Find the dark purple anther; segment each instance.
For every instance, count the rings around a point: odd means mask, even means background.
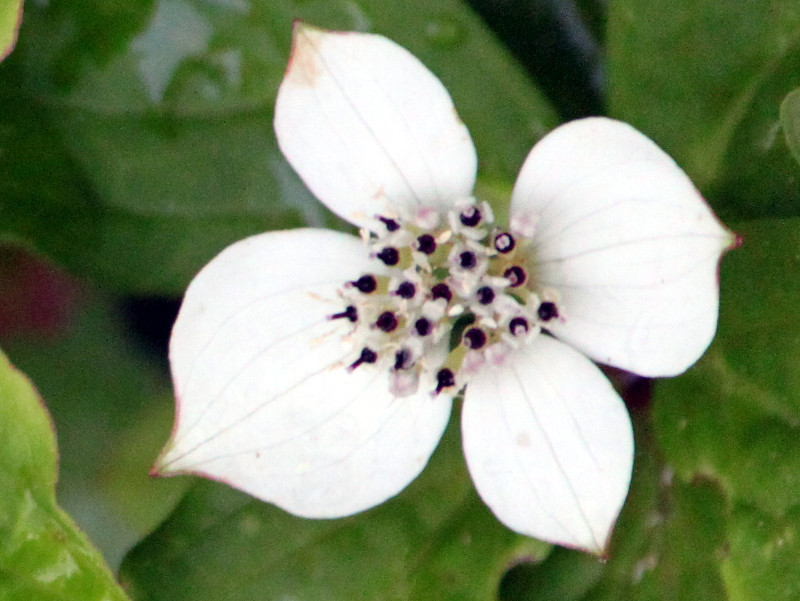
[[[477,264],[477,259],[475,253],[470,251],[466,251],[459,254],[459,264],[461,268],[469,270],[474,268]]]
[[[432,328],[429,320],[425,318],[420,318],[415,321],[414,327],[418,335],[422,336],[426,336],[430,333]]]
[[[461,212],[459,217],[460,221],[464,226],[473,227],[479,224],[482,217],[480,212],[478,208],[473,206],[468,206]]]
[[[346,307],[345,311],[335,314],[331,315],[328,319],[333,319],[346,318],[352,322],[356,322],[358,318],[357,310],[355,306],[351,305]]]
[[[390,232],[394,232],[400,229],[399,223],[393,219],[384,217],[378,216],[378,219],[385,225],[386,229]]]
[[[440,298],[444,298],[448,303],[452,298],[452,292],[449,287],[443,283],[439,283],[431,288],[431,294],[433,299],[435,300]]]
[[[361,292],[367,294],[371,293],[375,291],[377,287],[377,282],[374,276],[370,275],[363,275],[358,280],[350,282],[350,284]]]
[[[432,235],[428,234],[422,234],[417,239],[417,250],[425,254],[430,255],[434,253],[437,247],[436,241]]]
[[[559,312],[555,303],[549,301],[545,301],[540,304],[537,311],[539,318],[543,321],[548,321],[559,316]]]
[[[493,289],[489,286],[485,286],[478,289],[476,293],[476,297],[479,303],[483,305],[488,305],[493,301],[495,297],[495,293]]]
[[[510,252],[514,249],[515,245],[515,241],[513,237],[510,233],[505,232],[499,234],[495,237],[494,242],[495,249],[499,252],[504,254]]]
[[[406,369],[412,365],[412,354],[410,350],[404,347],[395,354],[395,358],[394,369],[397,370]]]
[[[524,269],[520,266],[514,265],[505,270],[502,276],[508,279],[511,287],[517,287],[523,285],[527,279],[527,275]]]
[[[376,327],[383,331],[388,333],[393,331],[397,328],[398,324],[397,317],[391,311],[387,311],[380,314],[375,323]]]
[[[416,292],[416,286],[411,282],[407,281],[400,284],[397,289],[395,293],[402,298],[409,299],[413,298]]]
[[[526,319],[521,317],[514,317],[509,323],[509,329],[510,333],[514,336],[518,336],[527,333],[529,328],[528,323]]]
[[[368,347],[363,348],[359,357],[355,362],[350,365],[350,369],[352,370],[363,364],[371,364],[377,362],[377,354]]]
[[[444,388],[454,386],[455,384],[455,378],[453,372],[447,368],[443,368],[436,374],[437,385],[435,393],[440,393]]]
[[[487,337],[484,331],[479,328],[469,328],[464,334],[463,339],[466,346],[471,349],[476,350],[482,348],[486,343]]]
[[[399,260],[399,252],[396,248],[390,247],[385,247],[375,256],[388,266],[394,266],[398,264]]]

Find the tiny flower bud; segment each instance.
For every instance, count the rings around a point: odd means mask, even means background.
[[[497,235],[494,240],[494,245],[496,250],[501,253],[506,253],[511,252],[514,248],[516,244],[514,237],[509,233],[505,232]]]
[[[514,336],[519,336],[524,334],[528,332],[529,327],[528,323],[526,319],[522,317],[514,317],[509,323],[509,329],[510,333]]]
[[[478,302],[483,305],[488,305],[494,300],[495,296],[495,292],[491,287],[487,286],[483,286],[477,290],[476,295]]]
[[[509,280],[509,285],[512,287],[517,287],[525,283],[527,279],[527,275],[525,271],[521,266],[514,265],[505,270],[503,276]]]
[[[459,218],[461,223],[465,226],[472,227],[476,226],[480,223],[481,219],[481,213],[477,207],[472,206],[468,206],[460,213]]]

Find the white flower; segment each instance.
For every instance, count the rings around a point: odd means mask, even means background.
[[[463,450],[477,491],[500,520],[516,532],[602,554],[629,487],[633,454],[632,428],[622,401],[591,359],[647,376],[677,375],[692,365],[707,347],[715,332],[718,307],[717,260],[733,240],[677,165],[650,140],[627,125],[605,118],[582,119],[557,128],[536,145],[524,164],[512,195],[510,231],[495,225],[489,207],[472,197],[477,163],[473,144],[441,83],[413,55],[383,37],[356,33],[334,33],[297,25],[289,67],[276,102],[275,129],[283,153],[315,195],[336,214],[363,229],[362,238],[316,228],[266,233],[231,245],[202,270],[188,288],[172,337],[170,355],[178,408],[174,433],[155,469],[161,473],[194,473],[220,480],[301,516],[324,518],[349,515],[377,505],[400,491],[422,471],[448,422],[453,397],[463,389]]]

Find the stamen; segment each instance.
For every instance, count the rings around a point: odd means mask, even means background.
[[[415,322],[414,327],[416,331],[419,336],[426,336],[430,333],[432,328],[429,320],[425,318],[420,318]]]
[[[352,305],[346,307],[345,311],[329,316],[329,319],[333,319],[346,318],[352,322],[356,322],[358,318],[358,315],[356,307]]]
[[[504,254],[511,252],[514,248],[516,244],[514,237],[509,233],[505,232],[499,234],[495,236],[494,243],[495,249],[499,252]]]
[[[477,264],[477,259],[475,253],[470,251],[466,251],[459,254],[459,265],[464,269],[473,269]]]
[[[540,304],[537,311],[539,318],[543,321],[548,321],[559,316],[559,312],[555,303],[549,301],[545,301]]]
[[[390,247],[385,247],[375,256],[388,266],[394,266],[398,264],[399,260],[399,252],[396,248]]]
[[[464,225],[469,227],[473,227],[479,224],[482,218],[481,213],[477,207],[472,206],[468,206],[461,212],[459,216],[460,222]]]
[[[417,250],[427,255],[430,255],[434,253],[437,247],[437,244],[433,236],[429,234],[422,234],[417,239]]]
[[[389,232],[394,232],[400,229],[400,224],[393,219],[380,216],[377,216],[378,220],[381,221]]]
[[[489,286],[485,286],[477,289],[476,295],[478,302],[483,305],[488,305],[493,301],[495,297],[495,293],[493,289]]]
[[[560,316],[557,291],[533,289],[534,272],[528,273],[526,254],[530,236],[515,228],[516,222],[507,230],[495,228],[491,207],[472,198],[456,199],[457,208],[443,211],[430,207],[383,215],[373,214],[371,229],[361,231],[371,259],[379,260],[388,267],[385,274],[363,272],[355,281],[346,281],[339,291],[340,299],[327,318],[350,324],[341,333],[352,352],[351,371],[365,364],[378,364],[387,371],[389,392],[398,398],[416,393],[421,382],[433,380],[431,394],[453,396],[483,369],[500,365],[524,342],[547,326],[545,322]]]
[[[432,287],[431,290],[432,298],[435,300],[440,298],[444,298],[447,302],[451,301],[453,296],[452,292],[447,284],[443,283],[439,283]]]
[[[355,362],[350,365],[350,370],[353,370],[363,364],[374,364],[377,360],[377,354],[373,351],[367,347],[364,347],[361,352],[359,358]]]
[[[412,365],[412,354],[410,350],[406,348],[402,348],[395,354],[395,358],[394,369],[397,370],[406,369]]]
[[[437,384],[435,391],[436,394],[440,393],[444,388],[454,386],[455,384],[455,377],[453,372],[447,368],[439,370],[436,376]]]
[[[514,336],[519,336],[527,333],[529,328],[528,323],[526,319],[522,317],[514,317],[509,323],[509,327],[510,333]]]
[[[510,281],[510,287],[517,287],[525,283],[527,279],[527,275],[525,271],[521,266],[514,265],[505,270],[503,276]]]
[[[463,340],[466,346],[471,349],[477,350],[483,347],[486,343],[487,337],[484,331],[479,328],[469,328],[464,334]]]
[[[349,282],[350,284],[361,292],[365,294],[371,293],[375,291],[377,287],[377,282],[374,276],[370,275],[364,275],[355,281]]]
[[[398,325],[398,321],[396,316],[391,311],[387,311],[382,313],[378,318],[375,323],[376,327],[383,331],[388,333],[394,331]]]
[[[400,284],[397,289],[395,293],[398,296],[405,299],[409,299],[413,298],[416,292],[416,286],[411,282],[407,281]]]

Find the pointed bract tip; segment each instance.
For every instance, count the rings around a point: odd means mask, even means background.
[[[162,459],[163,455],[159,455],[159,456],[151,467],[149,471],[149,477],[165,477],[169,475],[169,472],[165,470]]]
[[[302,85],[313,86],[323,68],[319,55],[319,39],[329,32],[310,25],[302,21],[296,20],[293,25],[293,31],[290,55],[285,74],[284,82],[290,82],[296,85]]]
[[[591,544],[578,544],[561,541],[550,541],[551,543],[581,552],[585,553],[594,557],[601,563],[605,563],[609,560],[612,536],[614,531],[614,526],[613,524],[603,542],[597,541],[597,537],[593,536]]]
[[[317,27],[301,20],[296,20],[293,22],[292,35],[292,56],[296,51],[297,47],[305,44],[312,43],[316,40],[336,32]]]
[[[168,467],[174,461],[168,457],[174,448],[173,439],[171,438],[166,444],[161,451],[150,469],[149,474],[152,477],[167,477],[183,473],[179,470],[175,470]]]
[[[297,37],[308,32],[321,32],[324,31],[299,19],[294,19],[292,29],[292,35],[294,41]]]

